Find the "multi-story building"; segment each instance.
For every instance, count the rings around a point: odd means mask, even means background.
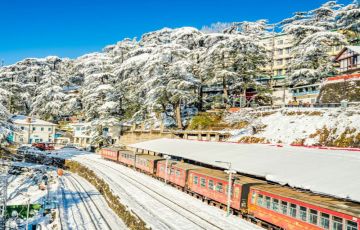
[[[93,134],[91,128],[91,123],[74,123],[70,125],[73,127],[73,136],[74,144],[80,147],[87,148],[91,146],[91,142],[93,138]],[[110,126],[108,127],[102,127],[102,132],[105,137],[109,137],[111,140],[111,144],[115,144],[118,143],[120,136],[120,126]]]
[[[347,74],[356,73],[360,72],[360,46],[346,46],[339,52],[335,58],[335,62],[339,63],[339,71],[343,74]]]
[[[46,142],[51,143],[55,141],[55,129],[57,125],[46,121],[35,118],[20,115],[12,116],[12,120],[15,126],[17,127],[18,131],[11,133],[9,139],[12,142],[20,144],[29,144],[39,142]]]
[[[293,37],[290,35],[282,33],[272,35],[265,37],[261,40],[261,44],[266,48],[268,56],[270,61],[269,62],[264,69],[268,74],[269,76],[273,76],[273,85],[276,89],[277,86],[281,87],[282,85],[281,83],[276,85],[277,82],[280,82],[285,80],[288,68],[291,63],[293,56],[292,50],[294,46],[293,41]],[[338,53],[341,50],[342,46],[332,46],[327,49],[328,53],[331,57],[335,57]]]

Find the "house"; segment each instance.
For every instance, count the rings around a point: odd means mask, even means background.
[[[91,133],[90,126],[91,128],[91,123],[88,123],[83,122],[79,123],[75,123],[71,124],[71,126],[73,129],[73,143],[78,146],[81,147],[86,148],[90,146],[91,146],[91,136],[90,131]]]
[[[31,117],[20,115],[16,115],[12,117],[13,124],[17,127],[18,131],[13,132],[10,136],[11,136],[10,141],[15,143],[24,144],[29,144],[39,142],[46,142],[50,143],[54,142],[55,138],[55,132],[56,124],[39,119]]]
[[[291,92],[293,101],[295,104],[302,103],[308,103],[313,104],[317,102],[317,99],[320,92],[321,84],[314,84],[310,85],[307,85],[290,88],[289,91]]]
[[[74,123],[70,125],[73,127],[73,139],[74,144],[80,147],[87,148],[91,146],[92,145],[91,143],[94,137],[94,135],[92,132],[91,128],[92,124],[89,122],[84,122],[82,123]],[[110,140],[111,144],[116,144],[119,142],[121,129],[120,126],[116,126],[115,125],[111,126],[106,126],[102,127],[102,135],[105,137],[109,137],[111,141]]]
[[[334,60],[335,62],[339,63],[339,70],[342,74],[346,74],[359,73],[360,71],[360,57],[359,59],[360,51],[360,46],[346,46],[338,53]]]

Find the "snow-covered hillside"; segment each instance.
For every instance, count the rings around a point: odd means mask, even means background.
[[[233,124],[244,121],[250,124],[244,129],[240,130],[232,130],[233,135],[228,141],[253,142],[263,142],[308,145],[323,145],[345,147],[360,147],[360,112],[359,108],[349,108],[345,110],[332,108],[326,109],[304,108],[289,108],[280,110],[252,113],[254,112],[244,111],[230,114],[225,117],[226,122]]]

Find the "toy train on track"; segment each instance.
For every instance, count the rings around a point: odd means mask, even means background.
[[[232,213],[268,229],[292,229],[290,230],[311,229],[352,230],[360,230],[360,204],[355,202],[330,197],[275,184],[271,184],[263,180],[236,174],[232,181],[231,208]],[[182,161],[172,160],[168,160],[168,166],[165,170],[166,160],[162,156],[137,153],[126,150],[114,148],[103,148],[100,152],[103,158],[117,162],[152,176],[161,180],[165,180],[165,173],[167,173],[167,181],[173,186],[204,201],[210,205],[217,206],[222,209],[226,209],[227,199],[228,174],[223,171],[213,168],[200,166],[193,163],[187,163]]]

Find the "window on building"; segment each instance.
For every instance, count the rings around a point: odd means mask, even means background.
[[[272,204],[272,210],[276,211],[276,213],[279,209],[279,200],[277,199],[273,199]]]
[[[279,45],[281,45],[285,42],[282,40],[278,40],[277,43]]]
[[[271,198],[269,197],[265,197],[265,200],[266,208],[270,209],[271,207]]]
[[[194,176],[194,184],[198,184],[198,176]]]
[[[329,221],[330,216],[329,215],[325,213],[321,213],[320,222],[320,226],[325,229],[329,229],[330,227],[330,219]]]
[[[214,181],[213,180],[209,180],[208,183],[208,188],[212,190],[214,189]]]
[[[291,48],[286,48],[286,54],[290,54],[291,52]]]
[[[358,230],[358,226],[356,222],[351,221],[347,220],[346,226],[346,230]]]
[[[281,203],[281,210],[282,214],[288,215],[287,214],[287,209],[288,211],[287,204],[288,206],[287,202],[283,201]]]
[[[223,192],[223,184],[221,183],[217,183],[216,187],[216,191],[221,192]]]
[[[22,130],[26,129],[22,126],[21,125],[21,130]]]
[[[43,131],[44,131],[44,127],[41,127],[40,130]]]
[[[283,55],[283,49],[279,49],[278,51],[277,49],[277,54],[279,55]]]
[[[297,205],[295,204],[290,204],[290,216],[296,218],[297,214]]]
[[[50,126],[48,129],[49,132],[52,132],[52,128]]]
[[[201,178],[200,181],[201,188],[202,187],[206,187],[206,179],[205,178]]]
[[[35,131],[36,129],[36,127],[32,127],[32,131]]]
[[[280,69],[276,71],[276,74],[277,76],[281,76],[282,74],[282,69]]]
[[[343,230],[343,219],[335,216],[334,215],[332,219],[333,221],[333,230]]]
[[[263,195],[259,194],[257,199],[257,203],[259,206],[263,206]]]
[[[318,219],[318,212],[316,210],[310,209],[310,213],[309,220],[311,224],[317,225]]]
[[[76,127],[76,131],[80,131],[81,128],[80,127]]]
[[[299,216],[302,221],[307,221],[307,208],[305,207],[300,206],[300,209]]]
[[[283,59],[278,59],[276,62],[277,65],[282,65],[283,63]]]

